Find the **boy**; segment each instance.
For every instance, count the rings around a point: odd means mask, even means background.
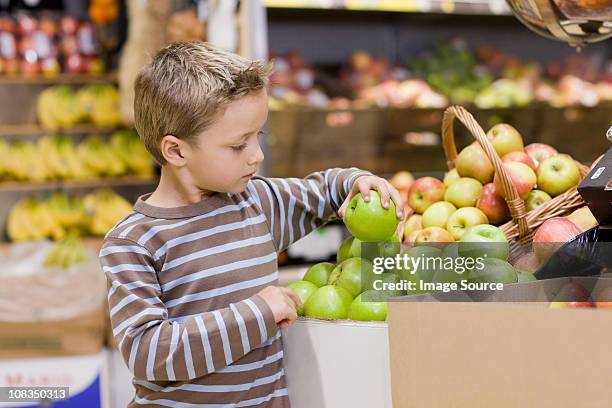
[[[257,138],[267,119],[267,67],[200,42],[173,44],[160,51],[140,73],[135,84],[135,125],[145,145],[162,169],[159,184],[155,191],[138,199],[133,212],[107,234],[99,257],[109,284],[109,304],[113,333],[129,369],[133,372],[136,395],[130,406],[203,407],[248,406],[289,407],[283,367],[283,351],[279,328],[289,326],[295,319],[300,300],[291,290],[274,286],[277,282],[277,253],[342,211],[352,195],[360,191],[365,195],[373,188],[379,190],[386,207],[391,196],[399,209],[403,208],[399,193],[384,180],[357,169],[335,169],[313,174],[304,179],[269,179],[254,176],[264,157]]]

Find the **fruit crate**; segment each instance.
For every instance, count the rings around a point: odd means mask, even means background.
[[[269,119],[268,153],[267,162],[269,163],[268,174],[275,177],[304,176],[312,172],[334,167],[350,167],[357,166],[368,169],[375,169],[379,151],[379,143],[378,139],[382,112],[378,109],[338,111],[325,109],[293,108],[280,111],[271,111]]]

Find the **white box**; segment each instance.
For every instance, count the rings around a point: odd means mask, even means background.
[[[283,330],[284,355],[289,394],[292,408],[337,408],[341,407],[362,408],[390,408],[392,404],[388,332],[387,323],[381,322],[328,321],[323,320],[299,318],[291,327]]]
[[[98,354],[82,356],[2,360],[0,360],[0,387],[69,387],[70,399],[61,403],[62,408],[111,408],[109,400],[107,351],[102,351]],[[0,407],[9,407],[36,406],[35,403],[14,403],[0,402]]]

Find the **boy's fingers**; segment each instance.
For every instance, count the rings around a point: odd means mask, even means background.
[[[383,208],[389,208],[390,193],[388,188],[386,182],[382,181],[377,184],[377,189],[380,195]]]
[[[364,201],[368,202],[370,199],[370,185],[366,183],[359,183],[357,186],[359,190],[359,192],[364,200]]]
[[[404,204],[402,199],[399,193],[395,188],[391,186],[389,189],[390,194],[391,198],[395,204],[396,206],[396,213],[398,218],[401,219],[403,218],[403,208]]]
[[[282,288],[283,292],[287,295],[294,304],[296,309],[297,308],[302,307],[302,303],[300,298],[291,289],[287,288]]]

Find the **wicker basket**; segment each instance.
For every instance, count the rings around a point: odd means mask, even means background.
[[[526,211],[525,205],[504,169],[500,158],[481,127],[467,110],[459,106],[450,106],[444,113],[442,124],[442,135],[444,151],[446,156],[448,169],[454,169],[457,156],[457,149],[455,143],[453,124],[456,117],[464,125],[483,148],[493,165],[495,172],[500,178],[502,186],[502,194],[508,205],[512,220],[502,225],[501,228],[511,244],[511,259],[521,255],[517,252],[523,252],[526,244],[532,242],[535,231],[544,221],[552,217],[568,215],[574,208],[586,205],[577,191],[577,186],[570,189],[564,193],[555,197],[550,201],[529,212]],[[576,162],[581,174],[582,179],[589,173],[589,168],[580,163]]]

